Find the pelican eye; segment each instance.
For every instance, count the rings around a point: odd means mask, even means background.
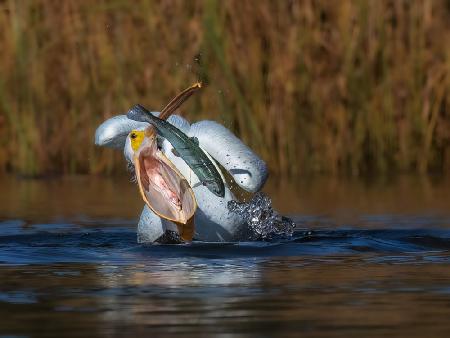
[[[131,146],[133,150],[133,151],[137,151],[139,148],[144,139],[145,136],[143,131],[132,131],[129,135],[131,142]]]

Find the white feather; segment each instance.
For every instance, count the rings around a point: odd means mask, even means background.
[[[268,171],[265,162],[261,159],[248,147],[238,138],[225,127],[213,121],[201,121],[191,125],[189,132],[189,136],[197,137],[202,148],[224,167],[232,176],[237,184],[244,189],[250,192],[255,192],[260,190],[266,181],[268,176]]]

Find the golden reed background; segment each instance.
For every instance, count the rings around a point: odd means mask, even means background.
[[[114,173],[125,167],[121,152],[93,147],[93,135],[97,125],[114,114],[122,113],[135,103],[141,103],[153,109],[160,109],[172,96],[198,79],[206,81],[207,87],[183,108],[183,113],[189,120],[214,119],[231,128],[269,162],[273,174],[293,175],[317,172],[359,174],[397,172],[448,172],[450,168],[450,2],[437,0],[409,1],[213,1],[100,1],[2,0],[0,6],[0,170],[31,176],[55,173]]]

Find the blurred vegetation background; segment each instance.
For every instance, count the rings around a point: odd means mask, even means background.
[[[450,168],[450,1],[439,0],[305,1],[272,1],[216,0],[194,1],[168,0],[164,1],[1,0],[0,7],[0,171],[27,176],[80,173],[111,174],[124,171],[125,164],[120,151],[97,148],[92,144],[96,127],[108,117],[124,112],[133,104],[140,103],[154,110],[162,108],[171,97],[197,80],[205,81],[206,87],[183,107],[183,115],[190,120],[213,119],[229,127],[268,162],[273,173],[292,176],[313,173],[347,174],[356,175],[410,172],[427,173],[447,173]]]

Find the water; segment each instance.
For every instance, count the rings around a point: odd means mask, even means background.
[[[449,337],[450,331],[450,187],[449,181],[402,178],[391,181],[366,182],[323,179],[295,183],[270,182],[266,193],[273,198],[275,209],[292,218],[298,227],[292,236],[240,243],[194,243],[190,245],[164,245],[144,246],[136,244],[135,223],[142,205],[135,187],[126,181],[79,177],[59,180],[33,181],[6,179],[0,182],[0,336],[24,337],[99,336],[163,336],[274,337],[375,337],[387,335],[397,337]]]
[[[241,216],[246,222],[250,233],[245,238],[253,240],[263,240],[279,238],[291,238],[296,227],[296,223],[291,219],[278,213],[277,211],[273,209],[271,200],[267,195],[262,192],[258,192],[252,196],[251,200],[247,202],[240,202],[233,200],[228,202],[228,209]]]

